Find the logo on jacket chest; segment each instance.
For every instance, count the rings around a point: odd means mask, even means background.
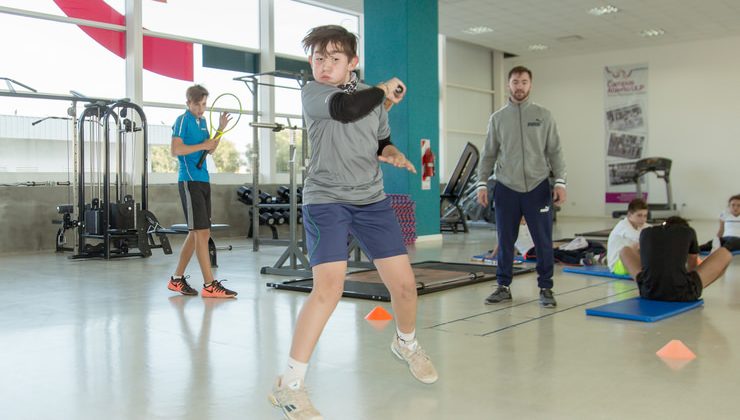
[[[542,124],[542,120],[538,118],[533,121],[529,121],[527,124],[528,127],[540,127]]]

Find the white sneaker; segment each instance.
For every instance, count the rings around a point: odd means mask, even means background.
[[[561,250],[572,251],[588,248],[588,241],[584,237],[578,236],[571,241],[567,244],[562,245],[557,248]]]
[[[429,357],[415,339],[410,346],[402,345],[399,338],[395,336],[391,344],[391,349],[394,355],[407,363],[413,376],[420,381],[427,384],[432,384],[438,380],[438,374],[434,366]]]
[[[272,392],[268,397],[271,403],[282,410],[285,417],[290,420],[323,420],[323,418],[310,401],[307,391],[302,381],[298,381],[287,385],[281,383],[282,377],[278,376],[272,390]]]

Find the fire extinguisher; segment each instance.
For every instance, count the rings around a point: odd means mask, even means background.
[[[422,181],[426,181],[431,179],[434,174],[434,155],[432,151],[431,152],[431,147],[426,148],[422,157]]]

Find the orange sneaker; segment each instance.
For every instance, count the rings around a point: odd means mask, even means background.
[[[189,285],[186,279],[190,276],[185,276],[177,279],[173,277],[171,277],[167,285],[168,289],[186,295],[191,296],[198,295],[198,292]]]
[[[236,296],[237,292],[227,289],[222,286],[221,282],[226,280],[219,281],[215,280],[209,285],[203,287],[201,293],[201,297],[212,298],[232,298]]]

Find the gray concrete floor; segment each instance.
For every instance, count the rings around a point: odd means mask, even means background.
[[[439,370],[440,380],[432,386],[418,383],[388,349],[394,325],[378,331],[362,319],[378,302],[342,298],[313,356],[308,378],[312,399],[327,419],[576,419],[649,418],[654,419],[737,418],[738,373],[740,369],[738,318],[740,314],[740,261],[736,257],[725,277],[704,292],[705,307],[653,324],[587,317],[583,309],[638,294],[632,282],[565,274],[557,267],[555,289],[559,305],[555,311],[538,307],[535,273],[517,277],[512,286],[514,301],[500,306],[483,306],[483,299],[493,288],[492,281],[419,297],[418,336]],[[306,294],[268,289],[264,283],[285,278],[259,275],[259,267],[273,264],[283,249],[271,246],[256,254],[246,247],[220,253],[217,277],[229,279],[226,285],[239,292],[238,299],[225,301],[175,295],[166,289],[166,282],[176,263],[176,256],[156,253],[148,259],[74,261],[50,253],[1,256],[0,269],[4,286],[0,299],[0,419],[279,419],[281,414],[265,398],[277,373],[284,369],[294,322]],[[494,232],[481,227],[468,234],[444,234],[444,241],[419,244],[411,249],[411,259],[462,262],[494,245]],[[666,364],[654,353],[672,339],[682,340],[698,357],[679,369]],[[559,218],[555,237],[609,227],[615,222],[605,219]],[[716,221],[694,222],[701,242],[713,235]],[[200,282],[197,267],[191,264],[192,284]],[[226,243],[245,245],[249,242],[236,238]]]

